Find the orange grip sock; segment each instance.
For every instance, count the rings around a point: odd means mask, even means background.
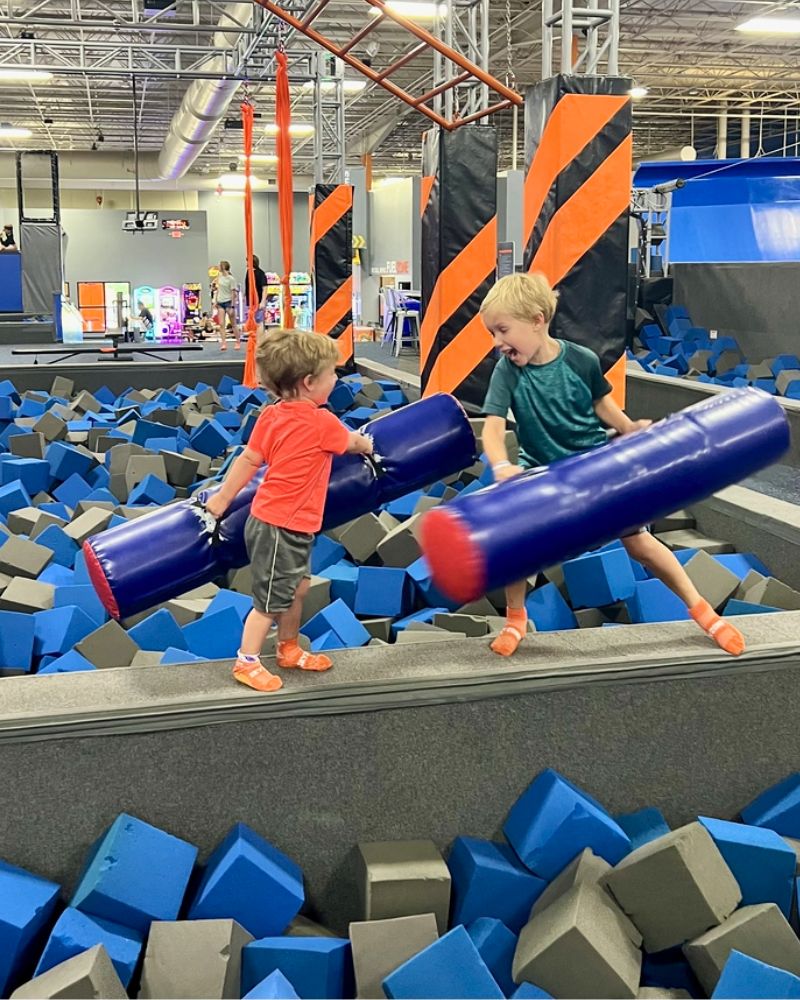
[[[283,641],[278,643],[276,660],[279,667],[286,669],[293,668],[317,672],[321,672],[329,669],[333,666],[330,658],[322,654],[312,654],[302,650],[296,639]]]
[[[721,648],[728,653],[735,656],[741,655],[745,648],[745,641],[741,632],[731,623],[720,617],[706,600],[702,600],[689,610],[690,616],[717,644]]]
[[[513,655],[527,632],[527,613],[526,609],[507,608],[506,623],[503,629],[490,645],[491,650],[499,655],[507,657]]]

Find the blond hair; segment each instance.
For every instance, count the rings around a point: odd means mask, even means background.
[[[507,312],[514,318],[524,322],[533,322],[538,315],[542,315],[546,323],[552,321],[556,308],[558,295],[551,287],[546,277],[540,273],[516,273],[502,278],[489,290],[480,307],[480,313],[484,314],[490,310]]]
[[[282,397],[296,395],[299,383],[308,376],[316,377],[326,368],[338,360],[338,349],[334,341],[326,336],[304,331],[280,329],[270,332],[258,349],[256,359],[259,375],[263,384]]]

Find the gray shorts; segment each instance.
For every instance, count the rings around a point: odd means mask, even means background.
[[[288,610],[293,602],[297,589],[304,578],[309,576],[310,555],[315,535],[292,531],[269,524],[251,515],[246,522],[244,536],[252,571],[254,607],[265,614],[278,614]]]

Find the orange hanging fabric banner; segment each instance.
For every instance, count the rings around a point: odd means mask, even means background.
[[[292,308],[292,297],[289,283],[292,266],[293,226],[293,182],[291,138],[290,134],[291,118],[287,58],[285,52],[279,49],[276,54],[277,65],[276,80],[276,123],[277,127],[276,148],[278,158],[277,179],[280,227],[283,261],[283,274],[281,279],[283,312],[282,321],[283,328],[294,329],[294,316]]]
[[[244,216],[247,266],[248,311],[245,328],[248,335],[243,384],[251,388],[257,387],[256,357],[257,341],[257,326],[255,316],[258,306],[255,276],[253,264],[254,244],[251,158],[253,145],[254,108],[248,100],[241,104],[243,127],[243,142],[245,183]]]

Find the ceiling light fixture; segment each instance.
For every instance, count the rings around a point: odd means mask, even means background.
[[[26,139],[32,136],[32,130],[22,127],[13,126],[7,123],[0,123],[0,138],[17,139]]]
[[[446,4],[431,2],[427,0],[388,0],[385,6],[395,13],[406,17],[412,20],[431,20],[437,17],[446,17],[447,9]],[[378,8],[372,7],[369,13],[373,16],[378,16],[380,12]]]
[[[239,193],[244,193],[246,186],[246,178],[243,173],[233,172],[223,173],[219,178],[217,182],[219,187],[225,191],[229,191]],[[251,188],[255,190],[267,186],[267,182],[258,177],[251,175]]]
[[[800,17],[754,17],[736,26],[737,31],[748,33],[760,33],[793,35],[800,34]]]
[[[274,154],[268,154],[254,153],[249,157],[252,164],[276,164],[278,161],[278,156]],[[239,161],[244,162],[246,158],[245,154],[239,153],[238,155]]]
[[[342,82],[342,87],[344,94],[349,95],[359,93],[364,90],[367,85],[366,79],[363,80],[351,78],[345,78]],[[335,89],[335,81],[323,81],[321,87],[323,93],[332,93]],[[314,92],[314,81],[307,81],[301,85],[301,92],[305,94]]]
[[[289,133],[293,138],[308,137],[314,134],[314,124],[305,122],[295,122],[290,125]],[[264,133],[269,136],[276,136],[278,133],[278,126],[274,123],[270,123],[265,126]]]
[[[48,71],[30,69],[23,66],[2,66],[0,69],[0,83],[7,82],[47,82],[53,79],[53,73]]]
[[[628,92],[630,97],[634,100],[640,100],[647,96],[648,92],[648,88],[641,86],[632,86]]]

